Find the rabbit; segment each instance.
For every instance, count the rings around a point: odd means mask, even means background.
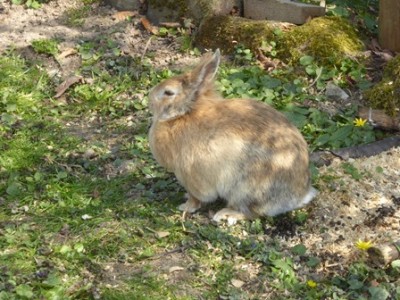
[[[227,206],[216,213],[212,219],[217,222],[227,221],[230,226],[239,220],[252,219],[263,216],[273,216],[303,207],[313,199],[317,192],[310,184],[309,157],[307,144],[298,129],[288,121],[284,115],[270,106],[259,101],[248,99],[225,99],[216,92],[213,81],[220,63],[220,52],[218,48],[214,53],[207,53],[196,67],[190,72],[165,80],[149,91],[149,108],[152,114],[152,123],[149,130],[149,143],[152,154],[158,163],[174,174],[179,182],[187,190],[188,198],[178,209],[191,213],[195,212],[203,205],[214,201],[220,198],[226,200]]]

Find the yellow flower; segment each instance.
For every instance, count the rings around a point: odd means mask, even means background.
[[[370,241],[366,241],[358,240],[355,244],[358,249],[363,251],[367,251],[368,249],[372,247],[372,242]]]
[[[317,284],[316,282],[312,280],[308,280],[307,283],[308,286],[312,288],[314,288],[318,285]]]
[[[365,125],[367,121],[366,119],[359,118],[355,118],[353,122],[353,124],[357,127],[361,127],[365,126]]]

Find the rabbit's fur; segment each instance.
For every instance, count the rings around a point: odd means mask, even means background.
[[[213,82],[220,60],[220,54],[218,49],[214,54],[208,53],[194,70],[185,74],[168,79],[153,88],[149,95],[150,103],[153,119],[149,134],[150,148],[156,160],[169,171],[174,172],[178,180],[187,190],[189,198],[180,208],[189,212],[194,212],[204,203],[208,203],[220,198],[226,200],[228,207],[215,213],[214,220],[219,221],[226,218],[232,225],[236,220],[266,215],[272,216],[302,207],[315,197],[316,190],[310,186],[309,158],[307,144],[298,130],[279,112],[264,103],[246,99],[224,99],[215,92]]]

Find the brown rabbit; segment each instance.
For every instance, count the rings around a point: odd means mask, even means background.
[[[221,197],[227,202],[227,208],[222,209],[214,215],[213,220],[219,222],[225,218],[230,225],[241,219],[249,219],[265,215],[272,216],[299,208],[310,202],[316,194],[316,190],[310,185],[309,160],[307,145],[299,131],[282,114],[266,104],[254,100],[242,99],[224,99],[215,91],[213,81],[220,62],[220,53],[218,49],[214,54],[207,53],[201,63],[191,72],[165,80],[150,91],[149,98],[153,119],[149,134],[150,148],[156,160],[169,171],[174,172],[178,180],[188,192],[188,200],[178,208],[191,213],[200,208],[203,203],[210,203]]]

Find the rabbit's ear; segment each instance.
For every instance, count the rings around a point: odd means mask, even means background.
[[[218,49],[213,53],[215,54],[210,54],[206,55],[201,63],[191,72],[189,81],[194,93],[197,94],[210,87],[209,85],[214,79],[218,69],[220,61],[220,50]]]

